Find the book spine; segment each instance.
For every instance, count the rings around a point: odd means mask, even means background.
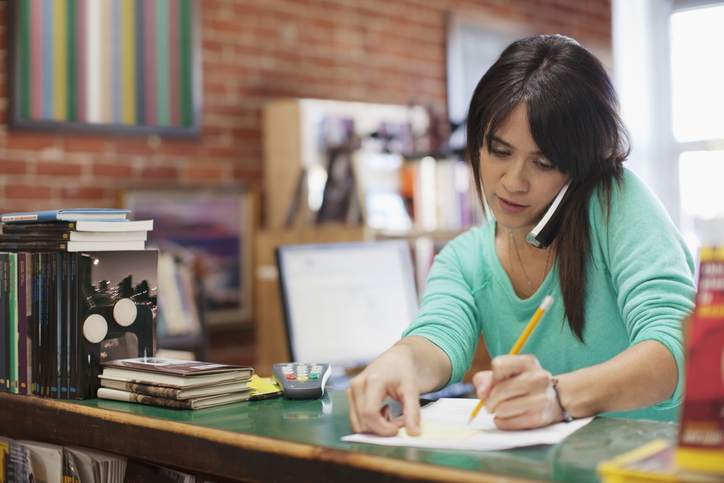
[[[78,313],[79,292],[78,291],[78,254],[70,254],[69,259],[69,293],[68,297],[69,317],[69,384],[69,398],[74,399],[80,398],[79,383],[78,376],[80,364],[79,348],[80,340]]]
[[[5,215],[0,218],[0,221],[4,223],[25,222],[40,221],[37,214],[21,214],[17,215]]]
[[[55,337],[54,378],[53,382],[55,397],[61,399],[65,397],[62,384],[63,378],[64,344],[64,322],[62,301],[63,299],[63,274],[62,253],[53,253],[53,260],[54,265],[53,274],[53,279],[54,283],[53,287],[54,295],[54,323]]]
[[[19,385],[19,394],[28,394],[28,387],[27,342],[27,326],[28,322],[27,311],[27,287],[26,283],[27,269],[26,257],[27,253],[18,253],[18,292],[17,296],[18,304],[18,337]]]
[[[9,253],[0,253],[0,389],[5,393],[8,389],[8,383],[9,349],[10,343],[8,339],[9,329],[9,314],[8,310],[9,290],[7,277],[8,273]]]
[[[46,253],[41,253],[41,265],[40,269],[42,285],[41,291],[42,315],[40,324],[42,333],[40,341],[41,365],[41,395],[45,397],[50,397],[50,385],[52,370],[53,349],[52,338],[52,333],[50,320],[52,303],[52,292],[50,291],[51,271],[50,254]]]
[[[26,353],[25,358],[27,367],[26,372],[27,394],[32,394],[32,386],[33,376],[32,369],[33,321],[33,299],[34,295],[33,280],[33,258],[31,253],[25,253],[26,265],[25,271],[26,275],[25,285],[26,297],[26,314],[25,318],[26,322],[26,339],[25,343]]]
[[[78,290],[77,304],[78,342],[77,361],[78,399],[83,399],[96,396],[92,393],[95,381],[93,381],[94,373],[94,364],[98,363],[93,354],[93,344],[87,341],[82,334],[82,327],[86,317],[88,316],[88,304],[86,299],[90,294],[92,289],[91,284],[91,259],[88,255],[82,254],[78,256],[77,284]]]
[[[17,259],[17,253],[11,253],[9,257],[9,271],[8,275],[9,291],[8,306],[9,304],[9,332],[8,336],[9,344],[9,381],[10,385],[9,389],[11,393],[18,394],[18,310],[17,287],[18,280]]]
[[[61,325],[62,335],[61,339],[62,349],[61,374],[61,391],[63,399],[69,399],[70,395],[70,380],[69,376],[70,364],[70,305],[69,301],[70,293],[70,278],[69,274],[70,264],[69,253],[60,253],[62,264],[62,277],[61,294],[59,306],[62,316]]]
[[[34,395],[39,395],[37,379],[38,375],[38,364],[37,360],[39,351],[37,347],[39,339],[38,323],[39,315],[39,285],[37,269],[39,265],[38,254],[34,253],[30,255],[31,261],[31,268],[30,266],[32,291],[31,298],[31,318],[29,322],[30,352],[30,363],[31,367],[30,372],[31,376],[30,383],[30,393]]]
[[[41,263],[41,258],[39,253],[32,253],[32,284],[33,288],[32,301],[32,310],[31,333],[32,342],[31,349],[31,372],[32,376],[31,383],[31,390],[34,395],[41,395],[41,376],[40,361],[41,350],[40,352],[42,334],[41,329],[42,311],[41,294],[42,296]]]

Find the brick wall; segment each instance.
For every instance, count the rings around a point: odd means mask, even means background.
[[[445,108],[445,18],[450,11],[521,23],[536,32],[554,32],[572,35],[603,54],[610,51],[610,0],[195,0],[202,4],[203,107],[202,134],[197,140],[162,139],[155,136],[74,135],[58,133],[32,133],[8,130],[7,33],[7,2],[0,2],[0,167],[0,211],[66,206],[116,205],[123,188],[142,186],[251,184],[261,186],[262,167],[260,109],[266,100],[276,97],[309,97],[405,104],[413,98]]]

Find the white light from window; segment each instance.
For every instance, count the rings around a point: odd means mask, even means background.
[[[724,45],[724,4],[716,6],[686,10],[674,13],[671,17],[672,118],[674,134],[679,143],[706,139],[724,138],[724,123],[721,116],[724,111],[724,55],[721,50]]]
[[[724,191],[721,186],[724,179],[724,151],[689,151],[681,154],[679,158],[679,170],[681,209],[681,214],[694,219],[708,219],[724,217]]]

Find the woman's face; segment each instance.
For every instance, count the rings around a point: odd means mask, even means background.
[[[530,133],[526,105],[520,102],[492,136],[491,151],[487,151],[487,136],[480,154],[480,170],[485,196],[498,224],[511,230],[524,229],[528,231],[536,225],[553,199],[570,177],[558,170],[540,151]]]

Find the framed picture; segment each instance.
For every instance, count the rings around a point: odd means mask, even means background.
[[[448,97],[448,111],[451,122],[465,125],[469,104],[474,90],[482,75],[492,66],[506,46],[516,40],[532,34],[527,27],[517,23],[469,12],[448,14],[446,29],[447,87]]]
[[[199,189],[148,189],[128,190],[124,195],[124,206],[131,210],[134,219],[154,219],[154,229],[149,234],[149,244],[155,244],[162,250],[169,248],[182,249],[193,254],[206,301],[205,321],[211,325],[218,324],[248,322],[252,315],[252,283],[253,245],[255,224],[254,209],[254,193],[238,189],[207,188]]]
[[[201,80],[199,19],[200,3],[192,0],[52,0],[19,0],[9,2],[10,125],[15,128],[171,135],[198,135],[200,126]]]

